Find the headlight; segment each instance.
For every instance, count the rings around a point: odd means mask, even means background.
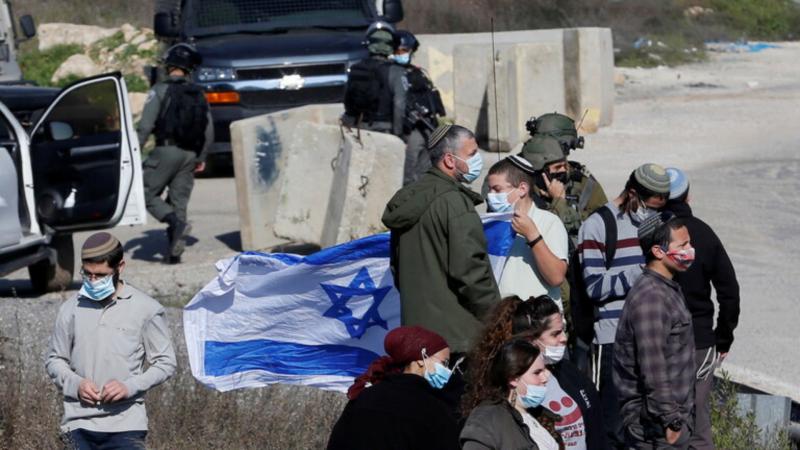
[[[197,80],[201,82],[220,81],[231,81],[236,79],[236,74],[233,68],[200,67],[197,72]]]

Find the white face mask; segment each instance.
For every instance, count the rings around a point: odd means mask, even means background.
[[[657,212],[657,210],[649,207],[644,204],[640,199],[639,204],[636,211],[631,211],[629,214],[634,222],[641,224],[648,218]]]
[[[563,358],[566,350],[566,346],[545,346],[544,357],[547,364],[554,364],[560,362]]]

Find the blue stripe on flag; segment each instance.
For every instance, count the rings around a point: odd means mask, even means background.
[[[387,258],[391,255],[389,246],[390,238],[389,233],[381,233],[323,249],[310,255],[303,257],[294,254],[278,253],[265,253],[249,251],[241,254],[248,255],[255,255],[279,260],[288,265],[296,265],[302,263],[313,265],[318,265],[333,264],[354,261],[369,258]]]
[[[209,376],[222,376],[252,370],[263,370],[277,374],[288,375],[334,375],[355,377],[361,375],[373,360],[380,356],[363,348],[338,345],[308,345],[260,339],[247,341],[231,342],[205,341],[205,374]]]
[[[507,256],[515,239],[516,235],[509,221],[493,220],[484,223],[484,231],[487,241],[487,249],[489,254],[499,256]]]

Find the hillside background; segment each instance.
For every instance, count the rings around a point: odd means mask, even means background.
[[[494,16],[496,31],[523,29],[598,26],[613,28],[616,46],[622,51],[627,50],[640,37],[672,42],[683,41],[688,45],[696,45],[710,39],[736,40],[741,39],[794,40],[800,31],[800,14],[797,2],[792,0],[509,0],[403,0],[407,19],[400,25],[416,33],[442,33],[488,31]],[[97,25],[111,27],[128,23],[140,27],[151,27],[154,8],[169,8],[177,0],[11,0],[18,16],[25,13],[33,15],[37,23],[62,22]]]

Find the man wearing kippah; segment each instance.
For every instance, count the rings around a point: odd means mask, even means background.
[[[391,230],[391,265],[401,300],[401,320],[403,325],[420,325],[441,335],[456,353],[468,351],[482,326],[481,318],[500,298],[489,260],[483,226],[474,206],[483,202],[481,196],[463,184],[473,182],[481,173],[482,161],[473,132],[456,125],[443,125],[433,132],[429,141],[430,154],[433,167],[418,180],[400,189],[387,204],[381,221]]]
[[[164,314],[164,309],[157,301],[120,279],[125,266],[122,243],[106,231],[92,234],[85,242],[81,252],[83,284],[78,294],[61,305],[51,337],[45,363],[46,371],[64,395],[64,414],[61,425],[68,448],[87,449],[111,448],[144,449],[147,430],[147,419],[143,396],[151,388],[163,382],[173,375],[176,367],[176,359]]]
[[[619,413],[619,406],[611,371],[617,326],[628,292],[642,272],[643,256],[637,236],[637,227],[665,204],[669,194],[670,183],[665,168],[655,164],[643,164],[632,172],[621,194],[587,218],[580,228],[578,236],[578,257],[581,266],[585,295],[572,295],[574,309],[593,311],[593,323],[587,327],[575,317],[575,330],[589,329],[589,338],[593,340],[596,358],[600,362],[595,364],[595,381],[599,381],[599,389],[606,428],[611,443],[618,449],[625,445]],[[591,304],[577,304],[582,302]]]
[[[680,285],[692,318],[695,341],[695,359],[696,367],[694,424],[689,446],[695,450],[714,450],[710,412],[710,395],[713,387],[714,371],[717,366],[727,355],[734,339],[733,332],[737,325],[740,311],[739,287],[733,265],[721,241],[710,226],[693,215],[689,202],[689,179],[682,170],[675,168],[666,168],[671,180],[670,197],[665,208],[684,221],[696,248],[696,258],[694,264],[685,272],[678,274],[676,280]],[[715,306],[712,297],[712,285],[719,308],[715,326]]]
[[[625,431],[627,448],[647,450],[688,448],[691,429],[691,415],[694,404],[695,358],[692,320],[679,285],[674,279],[676,275],[686,271],[693,264],[695,254],[687,228],[681,219],[668,212],[661,212],[645,220],[638,228],[638,238],[646,263],[646,268],[628,294],[616,334],[613,367],[613,377],[618,393]]]

